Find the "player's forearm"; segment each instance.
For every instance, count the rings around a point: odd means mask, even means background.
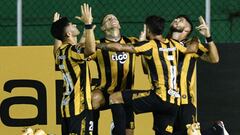
[[[89,56],[93,54],[93,52],[94,54],[96,50],[96,46],[94,33],[93,29],[86,29],[85,32],[86,32],[85,35],[86,33],[85,38],[85,47],[84,52],[85,56]]]
[[[118,51],[125,52],[135,53],[134,47],[131,45],[123,45],[119,43],[101,43],[97,45],[97,48],[104,50],[111,51],[113,51],[120,52]]]
[[[219,56],[217,48],[214,42],[212,41],[208,43],[208,48],[209,52],[208,50],[208,56],[210,61],[208,62],[214,63],[218,63],[219,61]]]

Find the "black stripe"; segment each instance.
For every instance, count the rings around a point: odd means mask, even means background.
[[[62,65],[63,65],[63,59],[60,59],[60,60],[58,67],[59,69],[59,65]],[[63,54],[63,50],[60,50],[60,52],[59,56],[62,56]],[[61,72],[65,74],[65,70],[64,69],[60,69]],[[66,56],[66,55],[65,54],[65,56]],[[58,59],[58,58],[57,57],[57,59]]]
[[[158,52],[159,56],[159,58],[162,65],[163,73],[165,74],[163,74],[166,90],[166,92],[167,92],[169,88],[168,79],[169,79],[168,74],[169,73],[168,68],[166,62],[166,58],[164,56],[163,51],[160,51],[158,50],[159,54]],[[156,43],[158,47],[159,48],[157,49],[162,48],[162,46],[160,42],[161,41],[155,40]],[[169,98],[170,100],[170,97],[168,93],[166,93],[167,96],[167,101],[170,101]]]
[[[80,88],[79,92],[83,92],[84,94],[84,104],[85,108],[88,108],[87,104],[87,100],[85,99],[87,99],[86,94],[87,91],[86,86],[86,78],[87,80],[86,75],[87,75],[86,70],[87,66],[86,68],[86,62],[83,64],[79,64],[80,70],[81,68],[80,81]],[[80,105],[81,107],[81,104]]]
[[[76,76],[73,68],[70,61],[71,58],[67,55],[69,55],[69,52],[72,46],[70,45],[68,46],[67,47],[65,51],[65,55],[67,56],[66,61],[67,68],[70,74],[72,81],[73,85],[75,85],[77,80],[77,77]],[[74,90],[70,95],[69,107],[70,115],[71,116],[73,116],[75,111],[74,104],[74,96],[75,98],[74,94]]]
[[[71,77],[73,84],[76,84],[77,78],[73,68],[70,61],[72,60],[70,59],[72,58],[68,57],[69,49],[71,48],[70,44],[66,49],[65,53],[67,53],[65,55],[67,56],[66,60],[66,64]]]
[[[195,58],[191,58],[189,65],[189,66],[187,74],[187,79],[186,77],[187,81],[186,79],[187,83],[187,88],[188,102],[191,103],[190,87],[191,80],[195,66],[196,60]]]
[[[117,64],[117,71],[114,72],[117,72],[117,84],[115,88],[114,87],[114,91],[119,91],[121,88],[122,81],[124,72],[124,64],[121,64],[118,59]],[[116,52],[117,56],[122,55],[123,55],[123,52]]]
[[[138,42],[133,45],[136,47],[141,46],[149,42],[150,41],[140,41],[142,42]]]
[[[104,89],[107,93],[108,88],[110,87],[112,82],[111,71],[112,70],[111,67],[109,55],[109,51],[101,50],[101,52],[102,54],[105,67],[104,70],[105,70],[106,82]],[[100,40],[102,44],[103,43],[105,42],[105,40],[103,41],[104,40]]]
[[[131,40],[128,38],[124,36],[122,36],[123,39],[126,44],[129,43],[131,43]]]
[[[80,59],[82,60],[76,59],[71,57],[71,60],[77,63],[82,62],[84,62],[84,60]]]
[[[134,60],[133,59],[133,55],[135,54],[129,54],[130,58],[129,56],[129,69],[127,77],[126,85],[126,89],[131,89],[133,84],[134,84],[134,76],[133,69],[134,71],[133,66],[133,61],[136,61]]]
[[[171,48],[170,43],[172,43],[173,47],[177,47],[175,46],[174,42],[171,41],[171,40],[169,40],[171,42],[167,44],[167,48]],[[168,56],[173,56],[173,51],[168,51]],[[169,60],[170,61],[171,66],[176,66],[174,65],[174,61],[173,60]],[[175,98],[174,101],[175,103],[177,103],[178,98]],[[177,75],[175,79],[176,79],[176,82],[177,82]],[[178,58],[176,58],[177,60]],[[174,86],[177,87],[177,86]],[[176,67],[176,68],[178,68]],[[176,52],[177,53],[177,52]],[[177,74],[177,73],[176,73]],[[177,84],[176,84],[177,85]]]
[[[99,82],[97,83],[96,87],[100,86],[102,78],[102,74],[100,69],[100,65],[97,58],[96,58],[95,62],[96,62],[98,73]]]
[[[133,56],[136,54],[128,53],[129,58],[127,59],[129,59],[128,74],[126,80],[127,78],[126,83],[126,88],[124,89],[131,89],[133,84],[134,84],[134,76],[133,69],[134,71],[133,66],[133,62],[135,62],[135,59],[133,59]],[[132,41],[128,38],[124,36],[123,37],[123,41],[124,39],[125,43],[131,43]]]
[[[200,56],[202,56],[204,53],[202,50],[198,49],[197,54]]]
[[[117,81],[117,85],[114,90],[115,91],[119,91],[121,88],[122,83],[124,74],[124,69],[125,71],[124,66],[124,64],[121,64],[118,59],[117,65],[118,63],[117,68],[117,74],[118,72]],[[124,36],[122,36],[122,40],[123,39],[125,44],[130,43],[131,43],[131,40]],[[130,58],[132,54],[126,53],[128,56],[129,61],[129,65],[130,65],[132,64],[132,58],[130,61]],[[127,69],[128,67],[127,71],[128,69],[128,75],[131,75],[130,72],[132,69],[132,65],[131,68],[128,66]],[[122,52],[117,52],[117,56],[121,55],[124,53]],[[131,83],[133,82],[129,82],[127,83]]]

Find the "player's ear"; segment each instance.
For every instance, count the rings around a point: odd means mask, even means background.
[[[101,30],[104,31],[105,31],[105,27],[103,26],[101,26]]]
[[[66,35],[68,37],[69,37],[73,34],[70,32],[66,32],[65,36]]]

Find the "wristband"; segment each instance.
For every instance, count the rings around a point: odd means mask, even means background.
[[[207,43],[214,41],[213,40],[211,36],[206,38]]]
[[[85,29],[92,29],[93,27],[93,25],[91,24],[85,24]]]

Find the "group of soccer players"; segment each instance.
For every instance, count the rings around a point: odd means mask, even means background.
[[[164,25],[164,19],[159,16],[150,16],[145,19],[145,26],[139,38],[128,37],[122,36],[120,30],[121,26],[116,16],[109,14],[102,19],[101,28],[105,35],[102,39],[95,41],[93,20],[91,7],[87,4],[81,5],[81,16],[75,17],[85,23],[85,28],[82,37],[78,43],[77,37],[80,33],[75,24],[72,24],[66,17],[62,17],[57,13],[54,14],[54,19],[51,29],[51,33],[55,39],[54,52],[55,60],[63,75],[65,89],[61,105],[62,119],[62,135],[98,135],[98,122],[100,110],[111,109],[113,118],[114,128],[112,132],[113,135],[134,135],[134,112],[137,114],[148,112],[152,112],[153,116],[153,128],[156,135],[168,135],[172,134],[177,135],[196,135],[201,133],[208,135],[215,134],[224,129],[222,121],[213,127],[205,130],[200,129],[199,124],[193,116],[196,117],[196,110],[197,106],[196,99],[196,60],[199,58],[205,61],[213,63],[217,63],[219,59],[217,48],[213,41],[208,27],[202,17],[199,18],[200,25],[196,28],[206,39],[207,43],[207,47],[203,46],[196,37],[189,39],[189,36],[193,30],[193,26],[187,16],[181,15],[175,18],[171,24],[169,33],[167,37],[163,37]],[[150,90],[132,90],[134,82],[135,56],[142,57],[142,65],[146,74],[148,74],[152,86]],[[95,61],[97,66],[99,80],[96,84],[96,87],[91,87],[91,80],[88,63],[91,60]]]

